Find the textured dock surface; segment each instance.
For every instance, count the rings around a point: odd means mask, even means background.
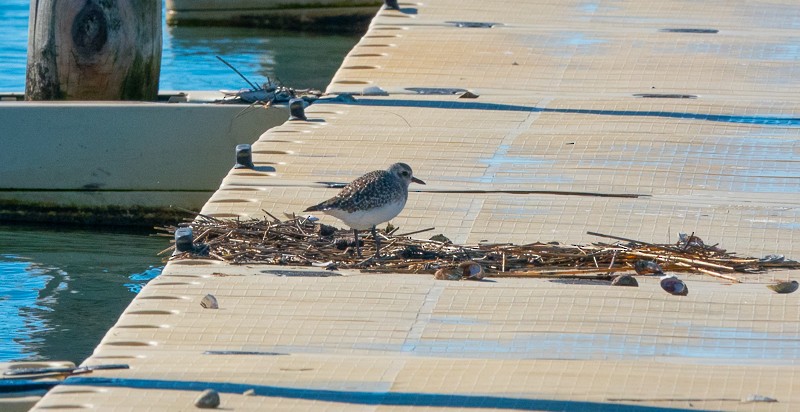
[[[555,241],[580,244],[599,240],[586,234],[590,230],[657,243],[675,242],[677,232],[694,232],[709,242],[750,257],[775,253],[800,258],[800,50],[800,6],[794,1],[759,2],[625,1],[604,2],[442,0],[400,4],[401,10],[381,10],[364,38],[346,58],[327,92],[356,94],[376,85],[389,94],[322,101],[307,108],[308,121],[291,121],[262,135],[253,146],[255,165],[273,167],[275,172],[232,170],[202,212],[222,218],[251,217],[300,211],[336,193],[317,182],[344,182],[397,161],[409,163],[428,186],[412,186],[408,204],[393,224],[409,231],[433,226],[457,243]],[[800,410],[800,294],[774,295],[763,284],[800,273],[782,272],[742,276],[744,283],[732,284],[701,275],[688,275],[689,297],[664,294],[655,278],[640,278],[639,289],[570,284],[537,279],[495,279],[485,282],[438,282],[428,275],[369,274],[259,265],[235,266],[203,260],[173,262],[140,293],[86,364],[129,363],[130,370],[102,371],[69,380],[46,395],[37,410],[64,408],[111,411],[193,410],[192,401],[204,388],[218,389],[225,410],[332,410],[363,411],[463,409],[605,411],[686,410]],[[480,97],[459,99],[459,94],[420,94],[418,88],[466,89]],[[198,301],[209,292],[219,298],[220,310],[201,309]],[[774,403],[742,403],[751,394],[775,398]],[[456,22],[496,23],[492,28]]]

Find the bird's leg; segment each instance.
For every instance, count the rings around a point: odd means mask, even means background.
[[[371,230],[372,235],[375,241],[376,246],[376,250],[375,257],[378,258],[380,257],[380,239],[376,231],[376,226],[373,226]]]
[[[359,243],[358,235],[358,231],[357,229],[353,229],[355,245],[358,257],[361,258],[362,256]]]

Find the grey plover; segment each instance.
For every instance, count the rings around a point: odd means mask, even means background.
[[[413,182],[421,184],[426,183],[413,176],[411,167],[404,163],[394,163],[386,170],[379,170],[370,172],[358,178],[346,186],[334,197],[304,210],[307,212],[319,211],[338,218],[353,230],[357,253],[360,258],[361,254],[358,238],[358,231],[371,229],[376,243],[376,257],[380,252],[380,240],[376,232],[376,225],[390,220],[398,215],[403,209],[407,201],[409,184]]]

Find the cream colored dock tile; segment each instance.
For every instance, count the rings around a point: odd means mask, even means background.
[[[256,170],[232,170],[202,212],[220,218],[265,218],[265,210],[275,215],[297,213],[337,193],[326,184],[348,182],[366,172],[404,160],[427,185],[411,185],[408,204],[392,224],[408,231],[436,227],[420,237],[441,233],[458,243],[556,241],[572,245],[610,240],[586,234],[592,231],[659,243],[675,242],[678,232],[692,233],[741,255],[783,254],[796,260],[800,255],[799,120],[796,1],[756,2],[620,1],[616,2],[439,0],[427,2],[400,2],[401,10],[380,10],[367,33],[342,64],[327,91],[354,94],[350,100],[329,95],[305,109],[309,121],[290,121],[261,135],[252,146]],[[313,277],[314,268],[232,265],[205,260],[171,262],[160,277],[150,282],[110,330],[87,363],[129,363],[130,370],[98,371],[52,390],[36,410],[192,410],[191,402],[203,388],[218,388],[225,410],[324,410],[341,411],[504,410],[800,410],[800,311],[796,295],[774,295],[764,284],[797,275],[798,271],[737,274],[744,283],[734,284],[699,275],[681,275],[691,291],[685,298],[666,294],[654,278],[639,277],[639,288],[613,288],[604,283],[574,284],[543,279],[493,279],[483,282],[438,282],[429,275],[363,274],[351,270]],[[458,94],[417,94],[424,87],[466,89],[480,97],[459,99]],[[218,298],[220,310],[203,309],[198,302],[209,292]],[[776,403],[743,404],[740,399],[756,394],[778,399]],[[499,22],[493,28],[458,27],[452,22]],[[381,86],[389,96],[361,96],[363,88]],[[343,227],[336,219],[320,215],[323,222]],[[240,395],[253,388],[256,396]]]

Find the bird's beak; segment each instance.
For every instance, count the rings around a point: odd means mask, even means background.
[[[417,178],[412,176],[411,181],[420,184],[425,185],[426,183],[420,179]]]

